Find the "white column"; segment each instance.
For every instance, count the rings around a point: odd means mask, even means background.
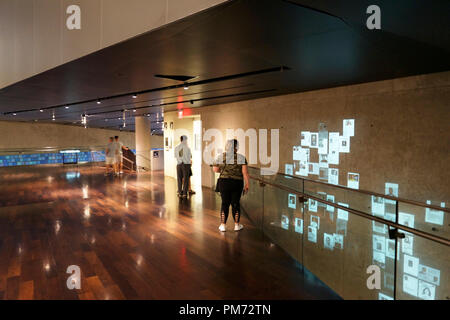
[[[151,170],[151,122],[149,117],[139,116],[135,118],[135,128],[136,150],[136,157],[137,167],[139,171],[142,167],[146,170]]]

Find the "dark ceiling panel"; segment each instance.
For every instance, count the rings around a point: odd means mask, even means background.
[[[162,111],[170,111],[182,108],[194,108],[269,96],[440,71],[450,70],[448,30],[450,19],[443,20],[450,12],[443,13],[449,2],[435,1],[407,2],[403,1],[378,1],[382,9],[382,23],[387,28],[380,31],[369,31],[365,26],[365,8],[371,3],[367,1],[285,0],[235,0],[226,3],[96,52],[0,90],[0,118],[27,121],[51,121],[54,113],[56,122],[79,125],[82,114],[88,114],[88,126],[118,128],[123,125],[122,113],[126,109],[127,124],[123,130],[134,130],[133,116],[149,113],[155,127],[160,134]],[[192,76],[188,90],[183,90],[183,81],[154,77],[158,74]],[[436,36],[435,20],[430,19],[430,12],[436,12],[437,25],[447,31]],[[424,22],[413,24],[408,18],[411,14],[424,15]],[[104,99],[100,105],[96,103],[97,98],[118,96],[111,99]],[[135,100],[130,95],[136,92],[141,92]],[[38,110],[55,106],[63,106],[58,108]],[[395,14],[402,18],[394,20]],[[68,109],[63,107],[71,103]]]

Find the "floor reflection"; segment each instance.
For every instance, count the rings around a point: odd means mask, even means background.
[[[89,166],[59,166],[0,168],[0,299],[269,299],[336,298],[333,293],[311,283],[305,288],[303,275],[288,256],[276,246],[269,249],[269,241],[243,216],[242,221],[246,228],[240,233],[232,232],[232,220],[225,234],[218,231],[220,201],[218,195],[193,183],[196,194],[181,200],[177,197],[175,180],[163,176],[162,172],[123,175],[119,177],[104,177],[104,168]],[[82,274],[81,289],[68,290],[66,268],[71,265],[79,266]]]

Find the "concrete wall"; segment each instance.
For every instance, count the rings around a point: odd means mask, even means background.
[[[51,147],[80,147],[99,146],[106,145],[109,137],[118,135],[123,144],[133,149],[135,148],[135,137],[134,132],[121,132],[117,130],[111,130],[92,128],[85,128],[76,126],[56,124],[32,123],[4,121],[0,121],[0,149],[34,148]],[[161,137],[154,140],[161,143]]]
[[[355,119],[355,136],[350,139],[350,153],[341,153],[339,166],[329,165],[339,169],[339,184],[347,186],[347,172],[360,173],[359,188],[385,194],[385,182],[399,184],[398,196],[422,202],[429,200],[438,207],[442,201],[448,209],[450,202],[450,172],[449,168],[450,152],[450,72],[438,73],[266,98],[193,109],[193,113],[200,115],[204,129],[217,128],[225,134],[225,129],[279,129],[280,163],[279,172],[284,172],[285,163],[292,163],[293,147],[300,145],[300,131],[318,132],[319,123],[326,123],[329,132],[343,132],[343,119]],[[344,224],[336,219],[337,211],[331,215],[322,207],[315,212],[304,210],[298,202],[296,209],[288,208],[288,192],[268,186],[264,188],[264,205],[262,201],[263,190],[254,182],[249,195],[241,201],[247,212],[253,217],[264,212],[263,225],[266,233],[288,252],[345,299],[378,299],[379,290],[368,290],[366,268],[373,264],[381,265],[374,260],[373,227],[371,221],[351,214]],[[448,247],[414,236],[410,255],[418,259],[420,264],[440,270],[440,285],[435,286],[435,299],[448,299],[450,279]],[[450,216],[445,213],[443,225],[425,223],[425,208],[400,205],[399,211],[414,215],[414,227],[447,238],[450,234]],[[321,191],[335,195],[336,201],[347,203],[353,208],[371,213],[371,196],[306,184],[308,190],[315,193]],[[416,298],[404,291],[403,276],[412,277],[404,272],[404,264],[408,253],[405,240],[399,240],[399,258],[397,270],[397,299],[411,299]],[[381,269],[381,293],[393,297],[394,260],[386,256]],[[335,233],[344,234],[344,250],[324,248],[324,233]],[[317,244],[308,240],[308,227],[312,215],[320,217],[320,228],[317,235]],[[203,162],[202,173],[202,184],[211,187],[214,182],[214,175],[208,165]],[[304,219],[304,235],[295,232],[294,225],[295,218]],[[278,182],[300,190],[301,183],[279,177]],[[288,215],[290,223],[288,230],[281,228],[281,215]],[[312,152],[310,162],[318,162],[317,152]],[[177,115],[165,113],[166,118]],[[318,179],[310,174],[309,179]],[[385,232],[382,237],[389,238]]]
[[[148,31],[221,3],[226,0],[0,0],[0,88],[27,78],[62,64]],[[69,30],[66,26],[66,21],[69,16],[66,12],[68,5],[78,5],[81,10],[81,30]]]
[[[151,148],[163,148],[164,142],[164,137],[161,135],[154,135],[152,136],[151,137]]]
[[[176,178],[176,167],[177,163],[174,154],[174,149],[180,142],[180,138],[184,133],[188,138],[188,144],[193,151],[193,122],[194,118],[190,117],[179,119],[177,112],[168,112],[164,114],[164,122],[167,123],[167,128],[164,132],[164,139],[168,138],[172,145],[171,148],[164,147],[164,174],[171,177]],[[169,127],[172,122],[173,124],[172,128]],[[179,129],[184,130],[179,132]]]

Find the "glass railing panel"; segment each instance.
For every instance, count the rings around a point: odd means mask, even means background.
[[[263,188],[255,185],[254,189],[262,194],[263,206],[263,231],[274,241],[345,299],[373,299],[377,300],[402,299],[450,299],[449,286],[450,255],[448,255],[448,246],[438,242],[449,238],[449,229],[448,214],[445,203],[428,203],[436,207],[426,208],[416,203],[406,201],[390,199],[383,195],[340,187],[334,185],[277,174],[273,176],[259,176],[267,185]],[[437,242],[427,238],[426,234],[410,234],[404,230],[398,230],[405,234],[405,238],[391,239],[389,235],[390,226],[382,221],[373,221],[371,216],[402,225],[436,236]],[[379,270],[380,288],[369,288],[367,281],[374,269]],[[300,195],[303,190],[307,199],[303,205]],[[258,204],[261,199],[261,195],[254,204],[256,213]],[[259,175],[259,169],[253,169],[253,175]],[[341,206],[337,209],[333,204]]]
[[[313,181],[304,180],[305,192],[308,195],[314,196],[330,202],[339,203],[343,206],[345,206],[369,215],[376,216],[389,221],[395,222],[395,217],[396,201],[387,199],[382,196],[375,196],[367,193],[359,192],[355,190],[340,187],[328,184],[324,184]]]
[[[303,246],[303,262],[304,266],[345,299],[366,299],[373,300],[393,298],[394,288],[394,274],[395,266],[393,258],[395,249],[395,240],[389,240],[387,224],[375,223],[371,220],[352,213],[342,208],[336,208],[324,202],[309,199],[305,206],[305,232]],[[324,199],[342,206],[358,207],[365,206],[370,202],[367,197],[361,197],[353,198],[355,193],[325,185],[321,185],[305,182],[305,193],[313,195],[319,194]],[[366,269],[374,265],[380,272],[380,289],[367,288],[367,279],[370,275]],[[330,195],[334,197],[333,201]]]
[[[419,236],[406,233],[407,237],[403,239],[399,240],[401,251],[397,269],[396,299],[401,300],[450,300],[450,256],[448,246],[443,244],[432,241]]]
[[[443,210],[448,210],[445,206],[445,202],[437,203],[428,203],[439,208],[429,208],[407,203],[399,202],[398,212],[399,210],[398,224],[406,226],[446,239],[450,239],[450,228],[449,213]],[[442,211],[438,209],[442,207]]]
[[[303,180],[286,174],[287,175],[281,174],[275,174],[273,175],[262,175],[262,178],[266,181],[273,184],[283,187],[287,187],[287,188],[300,192],[304,191],[303,190]]]
[[[264,193],[264,188],[260,186],[260,182],[254,179],[250,179],[249,184],[249,190],[247,194],[241,197],[241,206],[244,210],[244,211],[255,226],[262,229],[263,227],[263,219],[264,215],[263,211],[264,199],[263,201]],[[259,178],[258,174],[254,172],[249,172],[254,178]]]
[[[276,244],[280,246],[294,258],[302,264],[303,259],[302,244],[305,231],[303,212],[303,203],[299,202],[299,198],[297,194],[267,184],[264,188],[264,220],[263,229],[265,234]]]

